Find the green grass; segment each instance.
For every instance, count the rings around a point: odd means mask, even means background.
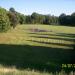
[[[56,26],[42,25],[20,25],[14,30],[12,30],[6,33],[1,33],[0,36],[1,34],[0,39],[1,39],[0,43],[3,44],[24,44],[36,46],[42,46],[51,47],[55,48],[53,47],[64,48],[72,48],[68,46],[64,46],[67,45],[71,45],[74,44],[73,40],[75,39],[73,35],[74,35],[75,31],[75,27],[71,27],[61,26]],[[49,32],[33,32],[28,29],[37,29],[35,28],[40,29],[46,30]],[[40,42],[41,42],[56,43],[55,45],[49,44],[42,43],[44,44],[42,44],[37,42],[33,42],[33,41],[37,41],[36,40]],[[61,45],[58,45],[57,44],[58,42],[60,44],[61,44]],[[64,44],[66,44],[64,45],[62,46],[63,43]],[[45,37],[47,38],[42,38]]]
[[[64,64],[74,63],[75,51],[74,52],[73,47],[75,43],[75,27],[60,26],[44,25],[19,25],[14,29],[12,29],[5,33],[0,33],[0,64],[2,65],[9,66],[11,66],[9,67],[14,66],[18,69],[26,69],[28,68],[32,70],[34,69],[36,72],[36,70],[41,71],[45,71],[43,70],[50,72],[61,71],[61,66],[64,62]],[[45,75],[42,73],[43,74],[38,73],[40,74],[33,74],[36,75]],[[34,30],[37,29],[39,30]],[[31,70],[30,73],[32,72]],[[13,74],[8,74],[11,75]],[[28,73],[27,75],[29,75]]]
[[[57,73],[50,73],[43,71],[45,72],[41,72],[33,70],[25,69],[27,70],[19,70],[12,67],[12,68],[3,67],[3,65],[0,69],[0,75],[65,75],[67,74],[63,71],[59,72],[61,73],[55,72]],[[74,75],[75,73],[74,72],[70,72],[69,75]]]
[[[62,70],[59,74],[58,72],[54,73],[50,73],[43,71],[45,72],[41,72],[33,70],[25,69],[27,70],[19,70],[12,67],[11,68],[3,67],[3,65],[0,69],[0,75],[65,75],[67,74],[63,71]],[[72,73],[71,71],[69,75],[73,75],[73,71]]]

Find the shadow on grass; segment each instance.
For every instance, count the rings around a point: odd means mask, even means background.
[[[45,34],[47,33],[43,34],[34,32],[35,33],[27,33],[29,34],[33,34],[42,35],[46,35],[57,36],[67,37],[71,38],[75,38],[75,34],[73,34],[61,33],[49,34]]]
[[[63,50],[65,49],[56,48],[44,47],[36,46],[22,45],[14,45],[0,44],[0,64],[8,66],[13,66],[13,65],[17,67],[15,68],[22,69],[28,68],[37,70],[41,71],[45,70],[50,72],[61,71],[62,66],[61,68],[61,66],[63,63],[66,64],[71,64],[75,63],[74,59],[75,55],[75,51],[73,50],[67,49]]]
[[[55,43],[49,42],[45,42],[33,40],[26,40],[29,41],[34,42],[42,44],[46,44],[53,45],[64,46],[69,47],[73,47],[73,44],[66,44],[59,41],[59,43]]]
[[[49,37],[45,35],[41,36],[31,36],[29,37],[41,38],[51,39],[58,40],[62,40],[63,42],[63,40],[67,41],[71,41],[75,40],[75,39],[69,38],[63,38],[57,37],[59,38],[55,37]]]

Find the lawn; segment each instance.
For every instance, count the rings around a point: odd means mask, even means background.
[[[54,25],[55,26],[51,25],[33,25],[29,24],[31,25],[19,25],[14,29],[12,29],[5,33],[0,33],[0,64],[2,65],[9,66],[11,66],[9,67],[14,66],[18,69],[27,69],[27,68],[36,70],[41,71],[45,71],[43,70],[50,72],[61,71],[61,65],[64,64],[74,64],[75,62],[74,63],[75,52],[73,48],[74,48],[75,42],[75,27],[60,26]]]
[[[56,26],[42,25],[19,25],[18,27],[13,30],[9,30],[9,32],[5,33],[0,33],[1,37],[0,35],[0,44],[17,44],[22,45],[26,44],[26,45],[41,46],[52,47],[55,48],[53,47],[64,48],[73,48],[70,46],[74,44],[75,34],[74,35],[75,31],[75,27],[71,27],[61,26]]]

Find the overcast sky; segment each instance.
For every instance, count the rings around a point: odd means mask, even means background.
[[[58,16],[62,13],[66,13],[67,15],[72,13],[75,12],[75,0],[0,0],[0,6],[5,8],[8,9],[11,7],[14,7],[16,11],[20,12],[26,15],[29,15],[33,13],[34,12],[36,12],[42,14],[49,14],[53,15]]]

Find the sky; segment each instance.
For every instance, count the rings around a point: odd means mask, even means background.
[[[15,10],[26,15],[30,15],[34,12],[36,12],[40,14],[49,14],[53,15],[58,16],[62,13],[64,13],[68,15],[73,14],[71,13],[75,12],[75,0],[0,0],[0,6],[8,10],[9,10],[10,6],[11,7],[15,8]]]

